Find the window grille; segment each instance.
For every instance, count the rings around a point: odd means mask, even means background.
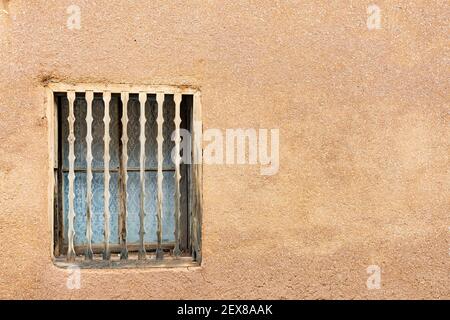
[[[54,211],[54,254],[56,263],[62,266],[74,263],[89,267],[198,265],[201,260],[201,127],[201,107],[199,90],[187,87],[111,85],[81,85],[49,84],[48,96],[53,114]],[[190,133],[181,139],[182,129]],[[190,161],[182,162],[182,156]]]

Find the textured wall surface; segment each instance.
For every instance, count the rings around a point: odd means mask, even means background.
[[[287,298],[450,298],[449,105],[449,56],[448,27],[450,7],[448,1],[376,1],[381,10],[381,30],[367,30],[367,1],[227,1],[9,0],[0,15],[0,298]],[[201,87],[204,128],[280,128],[280,171],[274,176],[260,176],[259,165],[204,165],[203,266],[191,269],[82,270],[80,290],[69,290],[66,286],[67,272],[54,266],[50,257],[51,238],[48,199],[48,128],[43,84],[48,81],[152,84],[192,84]],[[382,269],[381,289],[367,290],[367,266],[376,264]],[[81,7],[81,29],[67,29],[67,7],[73,3]]]

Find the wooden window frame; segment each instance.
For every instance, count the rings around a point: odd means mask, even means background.
[[[202,205],[202,155],[201,97],[200,92],[196,87],[180,86],[151,85],[111,84],[84,84],[50,83],[45,86],[48,124],[49,154],[49,219],[50,231],[52,236],[51,251],[52,261],[59,267],[67,267],[76,265],[82,268],[121,268],[197,266],[201,265]],[[61,177],[61,170],[60,165],[61,161],[59,149],[61,147],[58,130],[58,93],[68,93],[66,92],[118,93],[137,94],[141,93],[154,94],[192,95],[192,109],[189,121],[192,137],[192,159],[193,163],[186,167],[184,174],[188,175],[190,181],[188,185],[188,210],[187,214],[189,233],[187,237],[187,243],[183,244],[184,249],[189,248],[191,256],[165,256],[160,259],[153,258],[135,259],[135,257],[118,260],[113,257],[106,259],[88,259],[85,253],[84,259],[74,258],[70,259],[68,255],[64,256],[63,252],[67,249],[60,240],[63,232],[59,222],[63,217],[61,208],[62,204],[62,191],[58,189],[60,185],[58,182]],[[111,253],[116,253],[123,249],[123,244],[109,246]],[[104,248],[100,245],[91,245],[94,254],[100,253]],[[77,255],[86,252],[86,246],[76,246],[75,251]],[[135,244],[127,245],[125,240],[125,247],[132,252],[139,251]],[[171,244],[160,243],[159,247],[166,251],[172,249]],[[151,251],[156,249],[154,244],[145,244],[145,250]],[[172,121],[175,119],[164,119],[164,121]]]

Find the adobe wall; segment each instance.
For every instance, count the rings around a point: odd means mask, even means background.
[[[0,298],[144,298],[273,298],[278,299],[329,298],[449,298],[449,182],[448,35],[449,5],[447,1],[376,1],[382,16],[380,30],[368,30],[366,25],[368,1],[210,1],[64,1],[9,0],[0,19]],[[261,176],[259,165],[204,165],[203,265],[196,269],[82,270],[80,290],[66,288],[67,271],[54,267],[50,255],[51,239],[48,194],[48,126],[43,86],[47,81],[155,84],[192,84],[201,87],[204,128],[278,128],[280,132],[280,167],[277,175]],[[81,7],[81,29],[68,30],[66,9],[71,3]],[[367,266],[376,265],[382,269],[381,289],[367,290]]]

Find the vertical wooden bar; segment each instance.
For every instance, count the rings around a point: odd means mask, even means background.
[[[59,166],[58,156],[59,154],[59,137],[58,133],[60,125],[58,122],[59,117],[58,102],[58,98],[54,95],[53,91],[49,90],[49,94],[48,99],[50,99],[53,110],[53,117],[52,121],[53,127],[53,136],[52,138],[54,150],[53,151],[53,168],[58,170]]]
[[[58,196],[57,202],[58,210],[57,217],[58,215],[58,228],[57,226],[58,232],[57,239],[59,243],[58,248],[58,255],[63,254],[64,240],[65,235],[64,208],[64,196],[65,184],[63,170],[64,157],[63,144],[65,145],[65,141],[63,141],[63,121],[66,119],[63,119],[62,110],[63,97],[58,95],[57,102],[58,109],[57,114],[58,130],[57,134],[58,140],[58,173],[57,178],[58,182],[58,188],[57,192]]]
[[[181,93],[175,93],[174,97],[175,107],[175,115],[174,119],[175,127],[175,153],[174,157],[175,171],[174,177],[175,181],[175,210],[174,214],[175,228],[174,234],[175,240],[174,254],[176,258],[181,254],[180,245],[180,223],[181,225],[180,202],[181,197],[180,190],[180,181],[181,177],[180,170],[180,140],[181,142],[180,131],[181,118],[180,115],[180,105],[182,98]]]
[[[144,224],[145,212],[144,208],[145,202],[145,144],[146,140],[145,135],[145,125],[146,121],[145,112],[145,104],[147,99],[147,95],[144,91],[139,93],[140,109],[140,227],[139,231],[140,241],[140,246],[138,255],[138,259],[142,260],[146,258],[146,255],[144,243],[145,228]]]
[[[59,188],[60,184],[60,162],[59,154],[61,140],[59,132],[60,128],[59,118],[61,113],[58,109],[58,98],[54,95],[53,90],[47,89],[47,100],[51,109],[52,113],[53,117],[49,119],[49,127],[53,126],[53,131],[49,130],[49,141],[53,141],[53,173],[52,171],[53,177],[52,186],[48,186],[53,189],[54,196],[52,200],[54,209],[53,216],[53,224],[49,224],[53,226],[53,249],[52,256],[59,256],[60,254],[61,243],[60,238],[60,223],[62,215],[60,213],[60,192]]]
[[[75,157],[74,150],[75,135],[74,132],[74,124],[75,120],[74,111],[75,91],[68,91],[67,94],[69,105],[69,114],[68,118],[69,130],[68,140],[69,144],[69,153],[68,157],[69,163],[69,169],[68,180],[69,184],[68,199],[69,212],[68,213],[68,244],[67,261],[75,261],[74,238],[75,234],[74,227],[75,212],[74,207],[74,181],[75,177],[74,168]]]
[[[181,194],[180,205],[180,212],[181,216],[180,223],[181,228],[179,229],[180,237],[180,251],[188,253],[191,247],[190,240],[190,233],[189,226],[190,216],[189,212],[190,206],[190,195],[192,182],[191,175],[191,169],[192,145],[185,145],[183,152],[186,163],[180,163],[181,178],[180,183]],[[189,131],[192,134],[191,123],[192,121],[192,101],[191,96],[182,96],[182,100],[180,106],[180,111],[181,121],[180,130],[184,129]],[[187,144],[191,139],[192,135],[191,137],[185,137],[188,139]]]
[[[128,107],[129,93],[127,92],[121,92],[121,99],[123,108],[122,115],[122,139],[121,137],[122,144],[122,156],[120,162],[120,202],[119,225],[119,236],[120,244],[122,248],[120,258],[122,260],[128,259],[127,240],[127,166],[128,158],[127,149],[128,137],[127,133],[128,117],[127,111]]]
[[[109,236],[110,238],[110,213],[109,209],[110,195],[109,189],[110,181],[110,174],[109,170],[110,160],[110,151],[109,153],[110,140],[109,125],[110,123],[109,106],[111,98],[111,93],[107,91],[103,92],[104,110],[104,119],[103,117],[105,131],[104,132],[104,245],[103,260],[110,260]]]
[[[191,214],[192,218],[191,222],[192,252],[194,261],[201,262],[201,232],[202,210],[202,196],[201,192],[202,188],[202,132],[201,111],[202,113],[201,104],[201,99],[200,92],[194,93],[193,110],[193,153],[192,176],[193,180],[192,197],[192,209]]]
[[[52,258],[57,251],[59,256],[59,241],[56,241],[58,233],[58,203],[57,199],[58,195],[58,172],[59,174],[58,165],[58,123],[56,119],[58,118],[57,105],[57,99],[52,90],[46,88],[46,97],[45,101],[47,105],[46,112],[48,129],[49,155],[49,162],[50,166],[48,190],[49,194],[53,194],[53,196],[48,198],[50,206],[53,210],[49,216],[49,226],[51,226],[52,241],[51,252]]]
[[[93,176],[92,171],[92,162],[93,158],[92,153],[92,123],[93,119],[92,115],[92,111],[93,91],[86,91],[85,96],[87,104],[86,122],[87,128],[86,138],[87,152],[86,156],[87,166],[86,180],[87,182],[86,213],[86,233],[87,245],[85,255],[85,260],[92,260],[93,256],[92,245],[92,181]]]
[[[163,115],[164,92],[158,92],[156,98],[158,106],[158,115],[156,120],[158,127],[157,143],[158,149],[157,160],[158,160],[157,183],[157,240],[156,259],[163,259],[163,251],[161,247],[162,243],[162,223],[163,201],[163,192],[162,187],[163,177],[163,173],[162,169],[163,165],[163,124],[164,120]]]

